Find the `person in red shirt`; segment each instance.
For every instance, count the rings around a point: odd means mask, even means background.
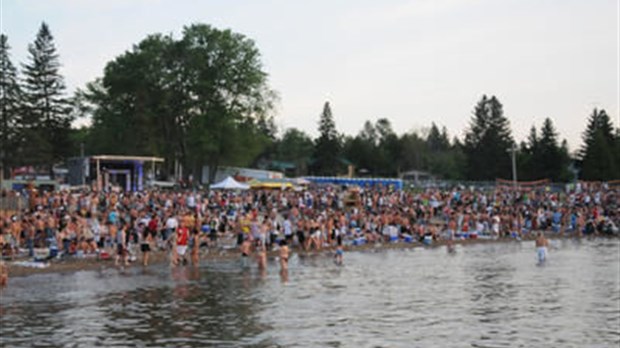
[[[176,264],[178,264],[182,261],[184,265],[188,262],[185,258],[185,254],[186,254],[189,237],[189,230],[186,225],[185,219],[181,219],[180,226],[176,231],[176,247],[177,255]]]

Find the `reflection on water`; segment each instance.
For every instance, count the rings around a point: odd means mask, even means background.
[[[291,257],[289,274],[280,274],[277,261],[271,260],[265,273],[255,267],[241,268],[238,262],[221,262],[206,264],[199,268],[158,266],[145,270],[137,268],[121,273],[115,269],[61,275],[51,274],[12,279],[0,298],[0,345],[10,347],[53,346],[72,347],[115,346],[175,347],[236,346],[421,347],[468,346],[479,347],[517,346],[534,347],[583,346],[615,347],[620,343],[620,244],[618,240],[577,241],[559,241],[550,254],[550,261],[543,266],[536,266],[533,244],[529,242],[458,247],[456,253],[447,253],[445,249],[379,250],[345,254],[345,266],[337,266],[325,255]]]

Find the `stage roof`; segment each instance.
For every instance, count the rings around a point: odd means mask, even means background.
[[[164,159],[160,157],[142,156],[133,156],[111,155],[96,155],[94,156],[90,156],[90,158],[95,160],[116,161],[132,161],[153,162],[164,162]]]

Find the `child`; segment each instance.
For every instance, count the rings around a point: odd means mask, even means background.
[[[337,245],[336,252],[334,258],[335,263],[338,265],[342,265],[343,263],[343,255],[344,253],[342,243],[342,238],[338,238],[337,241]]]
[[[342,245],[338,245],[336,249],[335,258],[335,263],[338,265],[342,265],[343,263],[343,255],[344,253]]]

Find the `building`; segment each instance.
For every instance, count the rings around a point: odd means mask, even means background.
[[[69,171],[68,180],[69,185],[75,186],[80,185],[90,185],[99,190],[117,187],[125,191],[142,191],[148,182],[155,179],[157,175],[157,164],[161,163],[165,160],[159,157],[137,156],[103,155],[72,158],[68,160],[68,167]]]
[[[416,170],[411,170],[401,174],[401,178],[406,181],[412,182],[416,184],[426,183],[435,181],[438,179],[430,173],[428,172]]]

